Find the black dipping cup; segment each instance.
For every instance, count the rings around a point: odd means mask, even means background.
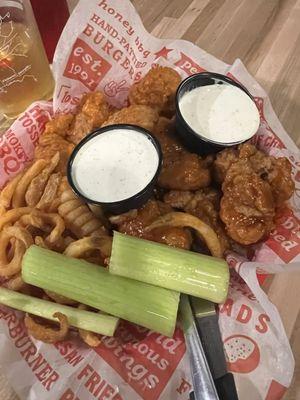
[[[189,125],[182,115],[179,106],[179,102],[186,92],[188,92],[198,87],[217,84],[232,85],[237,87],[244,91],[252,100],[255,103],[253,98],[246,88],[232,79],[224,75],[216,73],[206,72],[202,72],[190,76],[181,82],[177,89],[175,102],[176,112],[176,130],[178,135],[189,150],[200,155],[204,155],[218,152],[226,148],[240,144],[247,140],[243,140],[236,142],[228,143],[224,143],[211,140],[201,135],[201,133],[196,133]]]
[[[94,130],[83,139],[74,149],[69,159],[67,167],[67,179],[72,189],[76,195],[89,205],[94,206],[93,208],[98,207],[104,211],[114,214],[121,214],[133,209],[141,207],[151,197],[161,169],[162,163],[162,151],[159,142],[151,135],[149,131],[138,126],[127,124],[116,124]],[[114,202],[102,202],[93,200],[85,196],[77,187],[73,179],[72,172],[72,166],[78,152],[81,148],[84,145],[93,138],[98,135],[100,135],[105,132],[114,130],[115,129],[134,130],[139,132],[146,136],[153,145],[157,152],[158,158],[158,166],[155,174],[151,180],[143,190],[128,198]]]

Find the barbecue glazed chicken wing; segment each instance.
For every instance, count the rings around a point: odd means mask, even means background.
[[[158,140],[160,142],[163,154],[163,164],[161,173],[158,180],[159,186],[165,189],[192,190],[196,190],[203,187],[206,187],[210,184],[211,180],[210,172],[206,162],[200,158],[197,154],[190,153],[184,149],[182,145],[175,135],[174,130],[174,122],[161,116],[153,132],[154,135]]]
[[[291,165],[287,158],[275,158],[265,154],[249,143],[241,144],[238,148],[227,149],[217,154],[213,167],[213,174],[216,181],[222,184],[223,197],[221,201],[220,216],[226,227],[226,231],[231,238],[237,242],[244,245],[253,244],[264,238],[269,234],[273,227],[273,222],[276,208],[280,207],[284,202],[290,198],[294,190],[294,184],[291,174]]]
[[[219,214],[221,193],[215,189],[211,188],[204,188],[206,189],[201,189],[195,192],[189,191],[172,190],[165,194],[164,198],[164,202],[175,208],[183,210],[187,213],[195,216],[207,224],[215,230],[220,241],[223,252],[230,248],[230,240],[225,231],[224,225],[220,219]]]
[[[247,143],[240,146],[239,151],[240,152],[239,157],[242,159],[247,159],[249,160],[254,171],[264,180],[270,184],[276,207],[282,205],[284,201],[288,200],[294,192],[295,186],[291,173],[292,173],[292,167],[288,159],[284,157],[276,158],[272,156],[269,156],[259,150],[253,145]]]
[[[166,189],[195,190],[209,186],[211,181],[209,169],[206,168],[203,160],[196,154],[182,152],[164,158],[164,161],[161,173],[158,180],[158,185]]]
[[[213,165],[213,177],[216,182],[222,184],[225,179],[228,170],[233,163],[238,161],[239,157],[239,153],[237,148],[227,148],[216,154],[217,155]]]
[[[133,210],[125,214],[117,216],[113,216],[109,219],[112,224],[117,226],[118,231],[130,235],[135,236],[176,247],[186,249],[190,249],[192,242],[192,237],[188,229],[173,227],[164,227],[156,228],[150,231],[145,231],[145,228],[155,221],[159,217],[172,211],[172,207],[169,205],[159,201],[154,200],[150,200],[138,210]]]
[[[271,188],[268,182],[262,179],[253,169],[248,160],[242,160],[233,163],[227,172],[226,177],[222,186],[223,196],[221,200],[220,216],[226,227],[226,231],[231,238],[240,244],[247,245],[255,243],[264,238],[270,233],[273,227],[273,221],[275,214],[275,204]]]
[[[294,191],[295,186],[291,176],[292,168],[290,163],[287,158],[276,158],[268,155],[260,151],[253,145],[249,143],[246,143],[239,146],[238,149],[227,149],[217,154],[214,164],[214,176],[217,182],[222,183],[226,176],[227,172],[232,164],[240,160],[247,160],[254,172],[258,174],[262,179],[270,184],[276,207],[279,207],[285,201],[289,199]]]

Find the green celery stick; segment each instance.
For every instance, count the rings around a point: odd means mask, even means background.
[[[155,285],[212,301],[216,303],[221,303],[226,299],[229,281],[229,270],[226,262],[222,259],[204,255],[197,253],[180,249],[173,248],[163,244],[156,243],[116,232],[114,232],[112,251],[109,267],[110,273],[150,284]]]
[[[49,290],[95,308],[158,332],[168,336],[172,336],[175,328],[179,298],[179,293],[158,287],[110,274],[107,269],[84,261],[76,259],[33,245],[25,253],[22,264],[22,277],[25,282],[44,289]]]
[[[63,313],[68,319],[69,324],[72,326],[108,336],[113,336],[118,323],[118,319],[112,316],[97,313],[89,311],[81,310],[68,306],[37,298],[20,293],[4,288],[0,288],[0,303],[13,308],[50,320],[58,322],[58,319],[53,317],[54,312],[58,312]]]

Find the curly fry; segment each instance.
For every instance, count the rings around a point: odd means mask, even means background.
[[[53,313],[53,317],[58,319],[60,325],[59,330],[55,329],[51,327],[45,326],[40,323],[36,322],[29,314],[26,314],[24,321],[26,327],[29,335],[33,336],[35,339],[40,340],[46,343],[55,343],[61,341],[65,339],[67,335],[69,330],[69,326],[67,317],[63,314],[59,312]]]
[[[7,246],[0,249],[0,276],[3,277],[9,277],[18,273],[21,269],[21,265],[22,259],[26,249],[25,248],[22,242],[18,241],[16,241],[13,246],[12,248],[13,252],[13,256],[10,262],[8,259],[6,255],[6,250]],[[2,247],[2,245],[3,235],[0,236],[0,242]]]
[[[106,234],[106,230],[101,220],[96,217],[88,207],[78,199],[69,186],[66,180],[67,179],[63,179],[60,186],[59,190],[60,194],[60,203],[58,207],[58,212],[60,216],[64,219],[66,226],[76,237],[80,238],[84,236],[95,235],[102,236]]]
[[[87,210],[86,205],[82,204],[79,199],[75,198],[72,199],[67,201],[63,203],[59,206],[59,211],[60,215],[68,215],[70,219],[73,218],[77,218],[85,214]]]
[[[0,230],[2,230],[4,226],[8,224],[12,224],[16,222],[21,217],[24,215],[29,214],[33,211],[33,208],[29,207],[22,207],[13,209],[7,211],[4,215],[0,216]]]
[[[32,226],[40,229],[44,232],[49,232],[49,226],[53,227],[50,232],[50,234],[44,240],[52,244],[58,241],[61,237],[65,229],[65,225],[63,220],[58,214],[54,213],[45,213],[38,210],[34,209],[31,214],[25,215],[20,218],[21,223],[26,226]]]
[[[104,211],[102,207],[98,205],[99,206],[97,206],[90,204],[89,203],[89,208],[96,217],[101,221],[103,225],[106,229],[110,229],[111,226],[108,219],[107,218]]]
[[[74,194],[75,193],[71,190],[66,177],[64,177],[59,188],[59,194],[61,197],[61,199],[62,203],[63,203],[69,200],[77,198]]]
[[[55,212],[56,213],[58,212],[58,208],[60,204],[60,199],[56,197],[56,198],[53,199],[53,200],[50,204],[47,211],[49,211],[51,213]]]
[[[0,235],[2,234],[5,235],[6,239],[8,240],[12,238],[15,238],[23,242],[24,246],[27,248],[33,244],[33,240],[31,236],[27,230],[21,227],[15,226],[10,226],[4,228]]]
[[[26,171],[23,171],[18,174],[10,181],[6,184],[6,185],[2,190],[0,194],[0,205],[7,209],[10,207],[12,198],[18,184],[25,172]]]
[[[21,227],[15,226],[11,226],[3,229],[0,234],[0,276],[8,277],[17,274],[21,269],[21,262],[26,249],[33,244],[33,240],[31,236],[27,230]],[[7,252],[7,248],[12,238],[16,239],[14,244],[12,244],[13,248],[12,254],[12,259],[8,262]]]
[[[90,331],[89,331],[82,329],[78,329],[79,334],[81,338],[88,346],[93,347],[98,347],[101,343],[101,338],[96,334]]]
[[[69,244],[67,248],[65,249],[64,254],[67,256],[77,258],[83,258],[86,252],[92,250],[99,250],[104,257],[107,257],[111,255],[112,238],[108,236],[101,237],[93,236],[85,237]]]
[[[50,299],[54,300],[57,303],[61,304],[72,305],[77,304],[77,302],[64,296],[58,294],[48,290],[44,290],[44,291]]]
[[[69,236],[63,237],[65,236],[61,236],[56,242],[52,244],[41,236],[37,235],[39,236],[35,236],[34,241],[37,246],[51,250],[58,251],[56,252],[63,253],[66,248],[67,248],[69,244],[75,241],[76,240]]]
[[[56,173],[55,173],[50,176],[43,193],[39,201],[35,207],[41,210],[47,210],[53,202],[55,199],[59,184],[60,184],[61,178],[62,177],[60,172]]]
[[[64,245],[66,249],[71,243],[72,243],[77,240],[70,236],[65,236],[64,238],[63,236]]]
[[[12,199],[12,204],[13,208],[16,208],[21,207],[25,205],[25,194],[28,187],[32,180],[46,167],[47,163],[47,161],[41,159],[36,161],[35,161],[33,165],[27,170],[21,178],[17,185],[14,193]]]
[[[102,224],[102,223],[98,218],[92,217],[94,218],[90,220],[81,226],[82,235],[85,236],[91,235],[95,233],[99,228]],[[77,219],[80,220],[80,218]]]
[[[138,210],[137,209],[133,209],[125,213],[117,215],[113,215],[109,217],[109,220],[111,224],[119,225],[126,221],[126,220],[136,218],[138,214]]]
[[[89,331],[82,329],[78,329],[79,335],[86,344],[91,347],[97,347],[101,344],[101,340],[100,336],[90,331]],[[84,310],[88,310],[88,307],[82,304],[81,303],[78,307],[79,309]]]
[[[60,159],[60,154],[58,151],[52,158],[47,166],[34,178],[33,178],[28,187],[25,196],[25,200],[27,205],[33,207],[39,202],[47,184],[49,178],[51,174],[54,170],[58,164]]]
[[[8,289],[16,291],[20,291],[26,287],[28,285],[23,281],[21,273],[17,273],[16,275],[11,277],[10,279],[3,283],[3,287],[7,288]]]
[[[181,227],[189,227],[195,229],[197,233],[205,242],[212,255],[216,257],[222,257],[222,248],[219,239],[217,235],[213,229],[198,218],[189,214],[181,212],[171,212],[160,217],[156,220],[149,226],[144,230],[149,231],[153,229],[164,226]]]
[[[47,244],[46,244],[44,239],[40,236],[36,236],[34,239],[34,242],[37,246],[47,249],[49,248]]]
[[[55,225],[49,236],[46,237],[46,241],[50,243],[54,243],[60,239],[65,229],[65,225],[63,219],[57,214],[44,214],[42,217],[47,223]]]
[[[100,224],[101,225],[100,221],[96,218],[94,216],[89,210],[86,210],[85,212],[76,219],[76,224],[79,228],[80,226],[80,236],[85,236],[83,232],[82,227],[89,222],[94,220],[98,222],[98,228]],[[67,217],[69,218],[69,214]]]

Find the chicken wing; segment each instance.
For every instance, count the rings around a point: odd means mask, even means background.
[[[43,133],[41,137],[37,146],[36,146],[34,155],[35,159],[42,159],[50,161],[55,154],[59,151],[60,158],[58,166],[57,165],[56,170],[61,172],[66,173],[66,166],[69,158],[74,148],[74,145],[66,140],[61,136],[55,133],[51,134],[47,134]]]
[[[198,155],[190,153],[186,151],[180,141],[176,136],[174,121],[161,116],[154,128],[153,133],[160,143],[163,154],[163,167],[158,182],[160,187],[166,189],[191,190],[196,190],[202,187],[206,187],[210,184],[211,180],[209,167],[206,161],[202,160]]]
[[[67,139],[71,142],[75,144],[79,143],[84,137],[94,129],[101,126],[104,121],[108,118],[110,111],[109,106],[105,99],[103,93],[98,91],[99,92],[92,92],[85,95],[83,97],[80,104],[71,126],[67,134]]]
[[[45,125],[45,129],[44,130],[43,135],[51,135],[53,134],[58,135],[64,138],[66,136],[74,117],[72,114],[60,114],[58,115],[57,115]]]
[[[219,183],[223,182],[230,167],[236,162],[243,160],[249,161],[250,165],[254,172],[258,174],[262,179],[270,184],[271,190],[274,198],[275,204],[278,208],[285,201],[289,199],[294,191],[295,185],[292,176],[292,166],[286,157],[276,158],[266,154],[257,149],[255,146],[249,143],[245,143],[236,148],[224,150],[218,154],[214,163],[214,177]]]
[[[93,92],[83,96],[76,115],[66,114],[57,115],[54,119],[48,122],[35,150],[35,158],[50,160],[57,151],[60,153],[60,161],[57,169],[65,173],[66,165],[69,157],[75,145],[93,129],[101,125],[104,120],[109,116],[109,107],[106,102],[104,96],[101,92]]]
[[[166,189],[189,190],[195,190],[209,186],[211,180],[210,171],[206,166],[204,161],[198,155],[190,153],[184,151],[177,154],[165,157],[161,173],[158,180],[158,185]]]
[[[170,205],[175,208],[182,209],[187,213],[195,216],[200,219],[214,229],[220,241],[223,252],[230,247],[230,240],[225,231],[224,225],[220,219],[219,214],[221,193],[215,189],[211,188],[204,188],[206,189],[201,189],[196,192],[187,191],[173,190],[165,194],[164,199],[165,203]]]
[[[288,159],[284,157],[277,158],[267,155],[260,151],[253,145],[249,143],[247,143],[240,146],[239,150],[240,154],[239,155],[240,159],[247,159],[249,160],[254,171],[264,180],[270,184],[276,207],[279,207],[283,203],[290,198],[294,191],[295,185],[292,176],[292,167]]]
[[[246,160],[242,160],[233,163],[227,172],[226,177],[222,186],[223,196],[221,200],[220,216],[226,227],[226,231],[231,238],[240,244],[247,245],[255,243],[264,238],[270,233],[273,227],[273,221],[275,213],[275,205],[271,188],[268,182],[262,179],[253,169],[250,162]]]
[[[153,131],[155,125],[159,117],[156,111],[150,107],[146,106],[138,105],[133,105],[115,112],[109,116],[107,120],[102,124],[103,127],[115,124],[131,124],[139,126],[150,131]]]
[[[153,134],[157,139],[160,143],[163,154],[166,157],[172,154],[184,151],[183,150],[183,147],[180,141],[176,136],[175,129],[175,124],[174,120],[169,119],[165,117],[160,117],[155,125],[153,130]]]
[[[174,70],[168,67],[163,67],[159,66],[152,69],[137,83],[131,87],[129,94],[129,100],[130,104],[146,105],[156,109],[161,114],[170,117],[175,113],[175,94],[181,79],[180,75]]]
[[[157,242],[166,244],[170,246],[186,249],[190,248],[192,241],[192,237],[190,231],[184,228],[170,227],[162,227],[154,229],[148,232],[144,229],[162,215],[169,213],[172,209],[170,206],[161,202],[153,200],[149,200],[145,205],[135,212],[128,213],[123,216],[114,217],[110,218],[112,223],[118,226],[118,231],[134,236]]]
[[[222,183],[225,180],[226,174],[228,170],[233,163],[238,161],[239,157],[239,152],[237,148],[233,148],[232,147],[225,149],[217,154],[216,158],[213,164],[213,176],[214,180],[218,183]]]

